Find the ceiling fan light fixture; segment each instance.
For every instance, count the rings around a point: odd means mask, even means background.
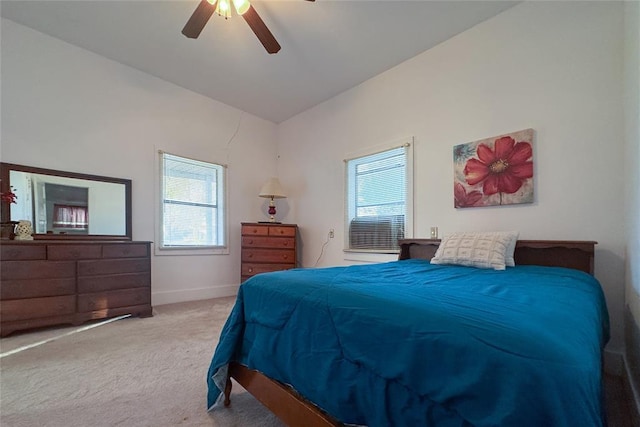
[[[281,48],[281,47],[269,29],[248,0],[200,0],[200,2],[182,30],[182,34],[191,39],[197,39],[200,34],[212,15],[215,13],[227,19],[231,17],[231,2],[233,2],[235,11],[241,15],[269,54],[276,54]]]
[[[227,19],[231,17],[231,9],[230,5],[229,0],[218,0],[217,5],[215,11],[215,13]]]
[[[233,0],[233,2],[236,12],[240,15],[244,15],[242,14],[246,13],[250,6],[250,4],[248,0]]]

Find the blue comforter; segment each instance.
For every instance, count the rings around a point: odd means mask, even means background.
[[[208,372],[208,408],[220,400],[228,362],[236,361],[292,386],[302,395],[342,422],[375,426],[603,426],[601,394],[601,351],[609,336],[608,316],[602,290],[596,279],[580,271],[555,267],[519,266],[502,271],[430,264],[424,260],[406,260],[379,264],[317,269],[300,269],[256,275],[240,287],[237,300],[223,331]]]

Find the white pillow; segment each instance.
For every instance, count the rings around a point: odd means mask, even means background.
[[[517,241],[519,233],[514,231],[515,232],[506,232],[511,236],[511,240],[506,250],[505,255],[505,262],[506,266],[511,267],[515,266],[514,254]]]
[[[432,264],[450,264],[477,267],[480,268],[492,268],[496,270],[506,270],[507,252],[512,244],[515,251],[515,241],[518,236],[511,232],[458,232],[444,237],[431,261]],[[511,253],[511,261],[514,257]]]

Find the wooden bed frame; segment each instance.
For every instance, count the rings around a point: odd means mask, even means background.
[[[343,426],[341,422],[337,421],[300,395],[290,387],[272,379],[257,371],[231,361],[229,365],[229,377],[226,384],[224,395],[224,406],[230,406],[231,378],[235,380],[288,426],[320,427],[337,426]],[[517,243],[514,258],[517,265],[535,265],[565,267],[580,270],[593,275],[594,271],[594,256],[596,241],[524,240],[519,240]],[[400,251],[399,260],[410,259],[432,259],[441,241],[437,239],[405,239],[399,241]]]

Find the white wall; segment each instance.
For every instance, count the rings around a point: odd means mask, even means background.
[[[625,2],[625,26],[626,30],[625,45],[625,109],[626,171],[626,183],[625,192],[628,233],[627,238],[628,245],[627,260],[627,279],[626,298],[632,313],[640,328],[640,52],[640,2]]]
[[[156,304],[235,294],[240,278],[240,221],[260,220],[263,199],[256,197],[263,182],[276,172],[276,125],[125,66],[32,30],[2,18],[1,25],[2,94],[1,159],[6,162],[60,170],[132,179],[133,205],[133,240],[154,240],[156,195],[155,169],[158,149],[197,159],[228,164],[230,240],[230,254],[213,256],[154,256],[152,262],[152,303]]]
[[[336,229],[336,238],[328,243],[319,265],[343,264],[343,159],[348,152],[410,136],[415,136],[415,237],[428,237],[430,226],[438,226],[441,234],[457,230],[519,230],[524,239],[569,239],[598,241],[595,270],[606,292],[612,323],[612,339],[608,349],[619,352],[622,347],[622,312],[624,300],[624,264],[625,246],[623,178],[624,147],[622,87],[623,53],[623,5],[619,3],[569,2],[530,2],[519,5],[366,82],[279,125],[278,130],[279,169],[281,182],[290,187],[290,210],[286,220],[300,224],[303,244],[303,263],[307,266],[316,262],[330,227]],[[534,128],[535,204],[454,210],[452,151],[454,145],[527,128]]]
[[[640,2],[625,2],[625,66],[624,70],[625,128],[625,200],[627,235],[626,279],[625,300],[632,318],[624,326],[629,329],[626,334],[626,360],[629,371],[634,377],[631,382],[635,392],[636,401],[640,408],[640,341],[636,331],[640,330]]]

